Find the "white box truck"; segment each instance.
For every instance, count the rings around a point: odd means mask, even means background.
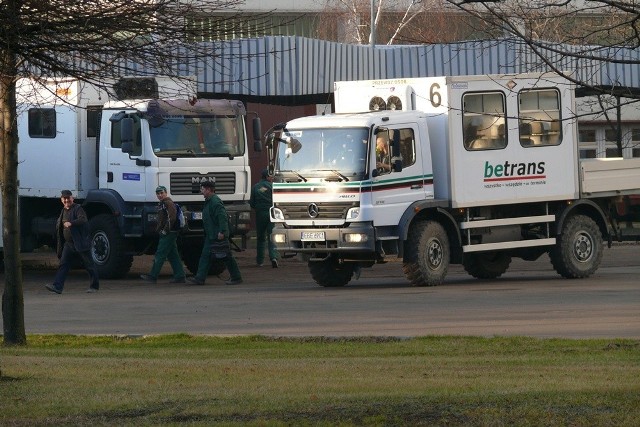
[[[215,182],[216,192],[225,203],[236,235],[244,235],[249,231],[250,217],[249,197],[251,181],[245,120],[245,107],[240,101],[196,99],[194,82],[178,82],[165,78],[125,78],[114,84],[119,100],[113,100],[103,91],[76,80],[20,80],[18,84],[19,184],[19,211],[21,227],[21,250],[28,252],[44,243],[52,244],[56,219],[61,209],[60,192],[65,189],[72,190],[77,203],[82,204],[89,217],[92,243],[92,255],[102,278],[120,278],[129,271],[134,254],[154,253],[156,242],[156,187],[163,184],[168,190],[169,196],[189,213],[189,230],[180,233],[179,246],[185,263],[192,272],[196,272],[203,236],[201,213],[203,198],[199,191],[200,183],[209,180]],[[254,121],[254,134],[259,141],[261,132],[257,117]]]
[[[270,133],[266,141],[274,174],[272,220],[275,224],[272,238],[280,251],[307,255],[311,276],[321,286],[344,286],[362,268],[387,261],[391,257],[402,258],[404,274],[413,285],[428,286],[442,284],[450,263],[461,264],[471,276],[484,279],[497,278],[507,270],[513,256],[533,261],[547,252],[556,271],[566,278],[588,277],[599,267],[605,242],[627,237],[616,216],[616,208],[624,195],[640,194],[640,159],[579,159],[573,83],[553,73],[534,74],[470,76],[339,82],[335,84],[335,114],[299,118],[280,125]]]

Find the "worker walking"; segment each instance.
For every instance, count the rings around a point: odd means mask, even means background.
[[[255,210],[256,218],[256,229],[257,243],[256,262],[258,266],[262,266],[264,261],[265,245],[268,247],[269,257],[273,268],[278,268],[278,254],[275,245],[271,240],[271,234],[274,225],[270,220],[270,215],[269,211],[272,206],[272,178],[266,169],[262,171],[262,179],[253,186],[250,199],[250,205]]]
[[[156,231],[159,235],[158,245],[151,270],[148,274],[142,274],[140,278],[151,283],[156,283],[158,276],[165,261],[168,260],[173,270],[173,277],[169,283],[185,283],[185,272],[180,257],[177,246],[177,237],[178,231],[176,231],[177,212],[176,205],[168,195],[166,187],[159,185],[156,189],[156,195],[159,201],[157,209],[158,215]]]
[[[205,234],[203,247],[196,275],[187,279],[187,283],[198,285],[204,285],[212,260],[212,246],[221,243],[225,243],[226,249],[223,259],[226,267],[230,274],[230,279],[225,282],[226,285],[236,285],[242,283],[242,278],[236,261],[232,253],[228,248],[228,241],[230,237],[230,232],[228,224],[228,216],[224,205],[220,199],[215,193],[215,187],[213,182],[206,181],[201,183],[201,192],[205,200],[202,216],[204,231]]]
[[[89,234],[88,218],[83,208],[74,202],[74,198],[70,190],[61,190],[61,200],[63,207],[56,223],[57,253],[59,260],[59,266],[53,282],[45,285],[46,289],[57,294],[62,293],[67,275],[73,263],[73,258],[80,257],[90,277],[90,285],[86,292],[93,293],[99,291],[99,282],[98,273],[91,254],[91,245]]]

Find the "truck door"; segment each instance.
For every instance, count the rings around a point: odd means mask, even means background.
[[[145,201],[145,186],[146,186],[143,129],[141,125],[141,120],[137,115],[132,115],[133,121],[133,150],[130,154],[122,151],[121,129],[122,121],[106,122],[111,128],[111,132],[101,134],[111,140],[102,142],[106,159],[106,168],[101,174],[101,187],[113,189],[122,195],[126,200],[135,201]]]
[[[424,174],[420,150],[418,150],[416,140],[419,135],[417,127],[410,125],[402,125],[395,127],[381,130],[375,134],[376,141],[375,160],[371,168],[376,167],[376,171],[372,173],[372,203],[374,207],[375,225],[397,225],[398,220],[411,203],[425,198],[427,193],[433,194],[431,183],[432,179]],[[400,171],[394,164],[398,157],[402,160],[402,167]],[[394,149],[393,144],[398,144],[397,150]],[[385,142],[388,146],[384,146]]]

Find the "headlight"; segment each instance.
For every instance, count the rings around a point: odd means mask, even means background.
[[[286,243],[286,235],[283,233],[273,233],[272,236],[272,241],[275,243]]]
[[[238,217],[238,221],[241,222],[250,222],[250,212],[248,211],[244,212],[239,212]]]
[[[345,242],[350,243],[359,243],[366,242],[368,239],[368,235],[363,233],[348,233],[343,235],[343,238]]]
[[[353,220],[358,218],[359,214],[359,207],[354,207],[349,209],[346,215],[346,219],[349,220]]]
[[[284,221],[284,215],[280,208],[271,208],[271,216],[274,220],[279,221]]]

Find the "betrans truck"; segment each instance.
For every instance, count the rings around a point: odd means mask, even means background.
[[[266,139],[274,179],[271,218],[275,225],[272,238],[280,251],[305,255],[312,278],[321,286],[344,286],[363,268],[400,257],[405,275],[414,286],[431,286],[443,283],[450,264],[462,264],[469,274],[480,279],[494,279],[506,272],[513,257],[532,261],[547,253],[555,270],[565,278],[584,278],[594,273],[601,262],[604,246],[613,240],[638,239],[633,229],[624,229],[617,213],[625,195],[640,195],[640,159],[579,159],[574,83],[554,73],[531,74],[468,76],[340,82],[335,83],[335,114],[301,118],[276,126]]]

